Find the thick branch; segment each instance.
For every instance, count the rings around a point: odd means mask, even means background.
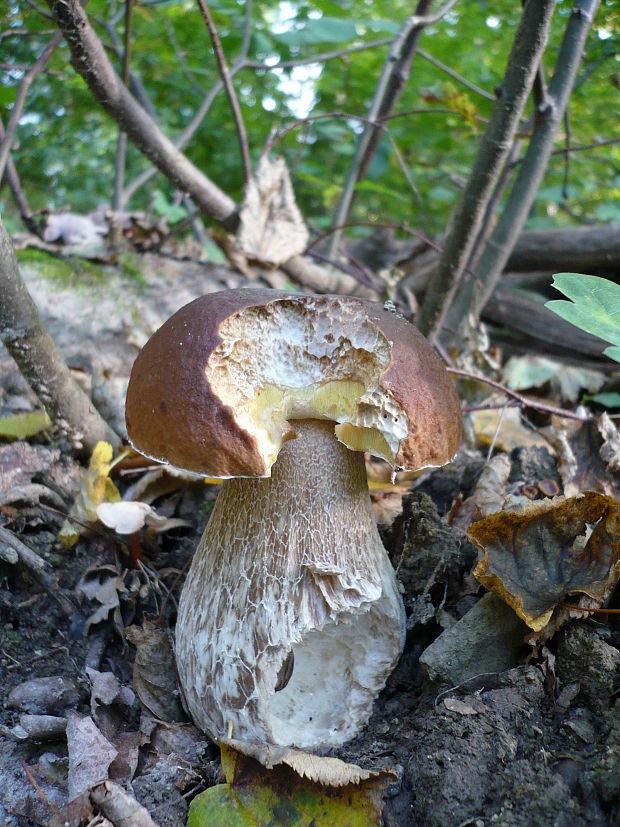
[[[48,43],[39,57],[26,73],[21,81],[11,115],[7,125],[4,137],[0,145],[0,180],[2,179],[10,151],[23,110],[28,92],[32,84],[44,67],[63,37],[58,31]]]
[[[587,35],[599,4],[600,0],[577,0],[568,23],[553,77],[549,84],[547,100],[537,110],[533,135],[504,209],[477,266],[477,276],[480,289],[474,291],[474,297],[470,308],[477,319],[494,289],[527,218],[547,166],[557,131],[566,111]]]
[[[232,80],[217,31],[209,9],[204,0],[197,0],[199,8],[206,23],[211,39],[221,79],[227,94],[232,111],[240,147],[244,176],[246,183],[251,179],[252,175],[247,136],[238,100],[232,84]]]
[[[204,214],[223,224],[227,229],[234,229],[237,223],[234,201],[221,190],[185,157],[163,133],[159,127],[128,91],[114,70],[100,41],[91,26],[78,0],[47,0],[55,18],[68,43],[72,56],[73,66],[83,78],[100,104],[128,135],[132,141],[180,190],[189,194]]]
[[[49,334],[45,329],[34,304],[21,277],[9,235],[0,220],[0,338],[53,420],[63,429],[77,448],[92,452],[98,441],[105,440],[118,447],[120,439],[104,421],[88,398],[75,382]]]
[[[467,186],[452,218],[450,231],[440,261],[439,273],[428,291],[418,319],[418,325],[423,333],[434,338],[441,326],[467,264],[488,205],[512,146],[522,113],[538,67],[546,42],[555,0],[527,0],[508,61],[505,76],[486,131],[482,139]]]

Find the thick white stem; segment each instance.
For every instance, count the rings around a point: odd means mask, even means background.
[[[367,489],[363,454],[347,450],[333,435],[334,422],[307,420],[292,422],[298,437],[284,445],[269,479],[236,479],[225,481],[191,567],[181,597],[176,633],[176,652],[179,675],[187,707],[194,722],[215,739],[225,736],[231,724],[234,738],[302,747],[337,745],[352,737],[370,715],[372,704],[398,659],[404,639],[404,611],[395,575],[378,534]],[[293,665],[288,684],[284,674]]]

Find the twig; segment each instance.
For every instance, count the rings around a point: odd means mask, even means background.
[[[451,228],[440,260],[438,273],[427,292],[417,322],[422,333],[434,339],[442,325],[461,278],[467,266],[489,202],[508,157],[546,43],[551,18],[555,5],[554,0],[527,0],[509,57],[502,85],[491,114],[487,129],[480,143],[477,155],[465,190],[451,221]]]
[[[123,84],[112,66],[100,40],[92,28],[78,0],[47,0],[55,18],[68,43],[71,52],[73,65],[83,78],[102,107],[127,133],[129,138],[178,189],[189,194],[204,214],[219,222],[230,231],[238,225],[235,203],[180,152]]]
[[[348,222],[354,199],[356,184],[362,179],[377,148],[381,131],[380,121],[389,115],[400,96],[409,77],[412,62],[423,28],[427,21],[423,14],[430,8],[432,0],[418,0],[417,13],[407,20],[392,44],[383,66],[367,116],[369,122],[358,140],[355,154],[350,165],[332,223],[338,225]],[[341,240],[341,233],[337,231],[333,234],[329,249],[329,258],[336,259]]]
[[[46,564],[42,558],[22,542],[11,532],[5,528],[0,526],[0,542],[9,546],[17,553],[20,563],[31,573],[44,589],[60,606],[65,615],[70,616],[76,612],[76,607],[60,591],[54,577],[46,569]]]
[[[2,179],[10,151],[23,110],[28,92],[33,82],[40,73],[62,39],[61,32],[56,32],[47,44],[39,57],[26,73],[20,83],[9,121],[6,128],[4,137],[0,145],[0,180]]]
[[[204,0],[196,0],[205,21],[211,38],[221,79],[227,94],[230,103],[237,132],[240,147],[244,176],[246,183],[252,178],[252,173],[247,136],[240,108],[223,51],[220,39],[209,9]]]
[[[105,440],[117,447],[120,443],[119,438],[102,418],[87,396],[75,382],[55,344],[43,324],[36,308],[21,277],[10,238],[0,219],[0,339],[18,365],[22,374],[33,389],[52,418],[67,434],[78,449],[92,452],[98,441]]]
[[[127,133],[121,129],[118,138],[115,165],[115,172],[114,189],[112,201],[112,209],[116,211],[120,210],[122,206],[122,196],[126,163]],[[124,45],[122,63],[122,79],[125,86],[129,87],[130,75],[131,45],[133,13],[133,0],[125,0]]]
[[[30,208],[25,194],[22,188],[18,173],[10,154],[8,155],[6,163],[5,175],[15,202],[25,225],[31,233],[38,236],[40,232],[38,225],[34,218],[34,214]],[[4,127],[0,116],[0,142],[2,142],[5,136]]]
[[[538,109],[533,133],[510,194],[498,221],[477,266],[477,273],[482,287],[474,293],[470,307],[474,320],[478,318],[494,289],[527,218],[546,169],[557,130],[567,108],[575,77],[581,58],[586,37],[600,0],[577,0],[569,19],[552,78],[549,84],[548,96],[544,106]]]
[[[392,44],[393,37],[381,39],[341,49],[324,52],[309,57],[277,62],[273,64],[267,64],[261,61],[249,60],[244,61],[243,68],[272,72],[301,66],[328,62],[330,60],[342,58],[354,53],[370,50]]]
[[[175,149],[184,150],[205,119],[215,99],[225,86],[220,79],[205,96],[193,119],[174,142]],[[251,0],[246,1],[246,18],[243,39],[238,58],[229,72],[232,79],[244,66],[251,40],[252,29]],[[152,179],[157,173],[158,169],[151,166],[135,178],[125,189],[123,193],[123,205],[125,206],[137,191]],[[199,202],[194,198],[193,200],[200,206]]]
[[[582,414],[557,407],[522,395],[510,389],[498,382],[483,375],[468,371],[451,367],[446,367],[447,371],[452,374],[464,378],[486,384],[502,392],[508,396],[516,400],[523,406],[562,417],[582,421],[590,421],[595,418],[591,413]]]
[[[495,102],[495,96],[473,83],[453,69],[442,62],[429,53],[419,47],[417,53],[420,57],[433,65],[475,93],[490,101]]]
[[[20,758],[20,763],[28,779],[42,800],[50,809],[55,816],[58,813],[57,808],[49,800],[30,771],[24,760]]]

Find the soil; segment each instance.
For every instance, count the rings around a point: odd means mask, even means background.
[[[367,727],[335,755],[367,768],[393,767],[399,779],[388,791],[383,816],[385,827],[442,827],[620,825],[620,629],[613,619],[573,621],[544,646],[530,649],[511,668],[490,674],[483,669],[485,653],[480,651],[481,676],[455,684],[430,683],[419,660],[424,650],[471,609],[483,593],[469,574],[477,554],[467,539],[444,520],[456,496],[469,497],[485,461],[481,453],[465,451],[449,470],[426,474],[405,501],[403,514],[383,535],[402,582],[409,621],[405,652],[377,702]],[[100,529],[84,535],[70,552],[61,547],[57,534],[76,493],[80,470],[59,435],[52,431],[26,441],[0,445],[0,523],[41,556],[74,609],[65,611],[26,567],[0,561],[0,823],[12,827],[53,823],[55,809],[72,825],[88,824],[85,816],[66,817],[70,766],[65,735],[47,741],[20,736],[19,724],[28,702],[16,702],[15,689],[31,679],[65,678],[64,692],[41,683],[27,712],[65,717],[70,709],[93,719],[124,760],[110,763],[110,777],[127,786],[159,825],[183,826],[192,796],[222,780],[217,749],[185,720],[161,721],[178,700],[173,684],[161,687],[156,677],[134,669],[136,650],[125,635],[125,627],[152,627],[161,635],[174,628],[175,607],[187,564],[209,513],[216,489],[182,482],[151,492],[159,513],[186,521],[160,534],[142,532],[142,571],[131,572],[128,547],[117,537]],[[511,484],[534,484],[541,479],[559,479],[552,457],[539,449],[513,451]],[[0,414],[34,402],[7,359],[2,360]],[[94,690],[97,674],[115,676],[117,689],[108,696]],[[124,477],[117,468],[115,482],[123,489],[138,477],[128,468]],[[46,487],[46,492],[14,491],[33,484]],[[131,687],[140,698],[116,690]]]

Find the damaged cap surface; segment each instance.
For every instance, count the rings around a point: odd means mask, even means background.
[[[414,470],[428,466],[441,466],[453,458],[461,439],[461,416],[457,393],[440,359],[419,332],[401,317],[377,304],[353,297],[297,295],[268,289],[241,289],[203,296],[181,309],[152,336],[133,366],[127,397],[127,429],[134,447],[148,456],[197,473],[215,477],[268,476],[283,443],[296,435],[292,421],[309,418],[335,421],[335,436],[351,450],[367,451],[388,461],[396,470]]]

